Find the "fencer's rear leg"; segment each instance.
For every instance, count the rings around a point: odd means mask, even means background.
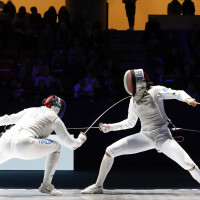
[[[200,183],[200,171],[198,167],[193,161],[190,157],[185,151],[175,140],[169,139],[162,145],[162,152],[177,163],[183,168],[188,171],[195,180],[199,183]]]

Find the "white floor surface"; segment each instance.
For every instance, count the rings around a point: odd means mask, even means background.
[[[95,194],[90,195],[88,194],[84,194],[84,195],[80,193],[80,190],[76,189],[63,189],[59,190],[62,191],[63,195],[58,197],[52,196],[48,196],[50,195],[40,193],[37,189],[0,189],[0,199],[9,200],[7,199],[18,200],[27,200],[25,199],[33,200],[31,199],[38,200],[48,199],[59,200],[200,200],[200,190],[194,189],[155,189],[145,190],[139,189],[141,190],[127,189],[105,190],[104,194]]]

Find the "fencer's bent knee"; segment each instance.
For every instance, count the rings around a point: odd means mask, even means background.
[[[111,158],[111,157],[106,151],[105,153],[106,155]]]
[[[106,155],[111,158],[114,158],[115,156],[112,151],[110,147],[107,147],[106,150]]]
[[[195,164],[194,167],[187,170],[189,171],[193,171],[195,168]]]
[[[185,158],[184,160],[183,158],[182,168],[184,168],[186,170],[190,171],[194,170],[195,166],[195,163],[189,158],[190,159]]]
[[[54,141],[55,145],[56,143],[57,149],[55,152],[56,153],[60,153],[61,145],[62,144],[57,143],[59,142]]]

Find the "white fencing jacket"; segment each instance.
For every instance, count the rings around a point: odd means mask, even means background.
[[[39,107],[36,107],[25,109],[15,114],[7,115],[0,117],[0,126],[9,125],[15,124],[14,125],[9,131],[19,131],[22,129],[24,129],[31,133],[37,138],[46,138],[54,131],[58,136],[66,145],[66,146],[70,147],[74,149],[81,146],[82,144],[80,138],[75,139],[70,135],[61,119],[58,116],[53,110],[43,106]]]
[[[142,103],[138,104],[133,100],[133,96],[130,100],[128,111],[128,115],[127,119],[117,123],[109,124],[112,131],[114,131],[132,128],[134,127],[139,117],[141,124],[141,131],[144,131],[146,135],[147,135],[155,141],[157,134],[160,132],[156,131],[157,133],[153,136],[150,135],[155,133],[153,133],[153,131],[158,129],[164,126],[164,125],[168,125],[168,118],[165,112],[164,107],[163,100],[168,99],[177,99],[177,100],[185,102],[186,98],[191,98],[187,93],[182,90],[172,90],[172,89],[161,86],[153,86],[147,91],[150,95],[150,101],[147,103],[142,104]]]

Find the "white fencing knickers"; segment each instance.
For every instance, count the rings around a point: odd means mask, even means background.
[[[152,149],[156,149],[164,154],[173,160],[186,170],[192,169],[195,165],[195,164],[189,156],[179,144],[173,139],[169,130],[166,125],[165,127],[164,127],[160,130],[157,138],[155,144],[146,136],[144,130],[139,133],[123,138],[109,146],[106,150],[106,151],[112,158],[122,155],[130,154],[134,154],[138,153]]]
[[[2,136],[0,139],[0,164],[12,158],[17,158],[25,160],[28,160],[37,159],[50,154],[58,152],[59,154],[61,145],[58,142],[47,139],[38,139],[29,131],[24,129],[18,130],[11,128],[12,129],[6,131]]]

